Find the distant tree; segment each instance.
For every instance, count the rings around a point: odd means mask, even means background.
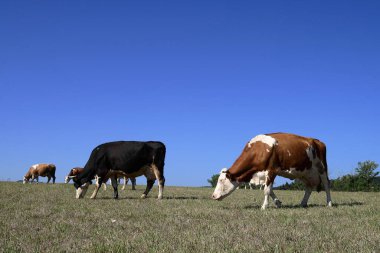
[[[355,174],[353,175],[348,174],[331,181],[331,185],[333,190],[342,191],[380,191],[380,186],[377,175],[380,173],[375,171],[379,165],[373,161],[365,161],[363,162],[358,162],[357,168],[355,168]]]
[[[219,174],[214,174],[211,178],[207,180],[208,182],[209,183],[210,183],[212,187],[216,187],[218,178],[219,178]]]
[[[359,161],[358,166],[359,167],[355,168],[357,179],[357,190],[362,191],[369,191],[374,187],[375,187],[374,183],[376,176],[380,173],[374,171],[378,168],[378,164],[376,162],[367,160],[368,161],[360,162]]]
[[[353,175],[347,174],[349,175],[345,175],[334,180],[331,180],[331,187],[333,190],[340,191],[357,191],[356,183],[357,179],[355,175]]]

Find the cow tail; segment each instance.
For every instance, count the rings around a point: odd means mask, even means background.
[[[158,149],[154,158],[153,157],[155,165],[158,167],[161,172],[163,171],[165,158],[166,154],[166,147],[164,145]]]
[[[325,157],[327,157],[326,153],[327,155],[326,145],[322,142],[318,140],[315,140],[315,145],[317,149],[317,152],[318,156],[321,160],[324,170],[323,172],[326,173],[327,181],[328,179],[328,183],[330,186],[330,181],[328,175],[328,171],[327,158]],[[322,180],[320,180],[320,184],[318,185],[317,189],[318,193],[322,188]]]
[[[49,164],[50,169],[51,167],[51,172],[50,173],[53,178],[55,178],[56,166],[53,164]]]

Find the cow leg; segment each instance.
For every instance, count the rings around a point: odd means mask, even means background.
[[[280,208],[282,204],[282,202],[278,199],[273,190],[272,188],[270,194],[270,195],[274,202],[277,208]]]
[[[103,190],[105,191],[107,188],[107,181],[109,180],[105,180],[102,185],[103,185]]]
[[[39,177],[37,176],[35,178],[38,185],[39,181]]]
[[[154,180],[150,179],[147,179],[147,184],[145,192],[142,194],[141,198],[146,198],[146,197],[152,188],[154,184],[155,180],[153,179]]]
[[[128,182],[128,178],[124,177],[123,180],[124,178],[123,188],[122,186],[121,190],[125,190],[126,186]]]
[[[100,188],[102,183],[101,177],[96,176],[95,179],[96,182],[94,191],[90,198],[93,199],[95,199]]]
[[[275,175],[273,175],[270,173],[268,173],[267,177],[266,175],[266,180],[264,190],[264,201],[262,206],[261,209],[264,210],[268,207],[269,203],[269,197],[270,195],[273,199],[273,195],[275,198],[274,200],[277,199],[273,192],[273,184],[275,177]],[[276,207],[278,204],[279,203],[275,201]]]
[[[136,190],[135,185],[136,187],[136,178],[131,178],[132,190]]]
[[[81,186],[77,188],[76,193],[76,197],[77,199],[82,198],[83,198],[87,191],[90,183],[86,182],[88,183],[86,183]]]
[[[326,194],[327,205],[328,207],[332,207],[332,202],[330,192],[330,188],[329,181],[327,175],[327,173],[323,173],[320,177],[324,186]]]
[[[55,184],[56,177],[54,176],[52,176],[53,180],[53,184]]]
[[[152,168],[156,178],[158,181],[159,190],[158,199],[162,199],[163,191],[164,187],[165,179],[161,172],[159,170],[156,165],[152,165]]]
[[[304,196],[301,202],[301,206],[303,207],[307,207],[308,200],[312,192],[312,189],[309,187],[305,186],[305,191]]]
[[[264,190],[264,201],[262,206],[261,209],[264,210],[268,207],[269,203],[268,199],[269,199],[270,192],[272,191],[272,184],[268,185],[265,185]]]
[[[50,182],[51,178],[51,177],[48,176],[47,184]]]
[[[114,199],[118,199],[118,188],[117,190],[118,185],[117,181],[117,177],[113,177],[112,176],[111,181],[114,191]]]

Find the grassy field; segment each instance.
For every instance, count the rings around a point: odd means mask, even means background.
[[[42,184],[28,184],[1,182],[0,187],[0,252],[102,252],[106,251],[119,252],[380,252],[380,193],[358,193],[332,192],[334,208],[325,208],[325,192],[311,194],[308,208],[300,208],[298,205],[304,193],[300,191],[276,191],[277,196],[282,200],[284,206],[280,209],[276,209],[272,202],[269,209],[264,211],[260,210],[264,194],[258,190],[237,190],[230,196],[221,202],[210,200],[212,189],[204,188],[166,187],[163,200],[157,200],[157,187],[155,186],[147,199],[140,199],[144,186],[138,186],[136,191],[127,190],[120,192],[120,200],[113,200],[111,187],[106,191],[100,190],[96,200],[89,199],[92,188],[88,192],[85,199],[76,200],[74,186],[61,184],[50,185]]]

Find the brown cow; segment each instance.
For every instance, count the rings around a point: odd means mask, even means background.
[[[38,184],[38,178],[39,176],[44,177],[48,177],[48,179],[47,183],[49,183],[51,178],[53,178],[53,184],[55,183],[55,179],[56,179],[55,175],[56,167],[54,164],[36,164],[32,166],[31,166],[28,171],[25,175],[23,181],[24,185],[26,183],[31,179],[31,182],[33,182],[35,178]]]
[[[308,200],[313,189],[320,190],[322,182],[326,192],[327,202],[327,206],[332,207],[327,169],[326,154],[326,148],[325,144],[316,139],[304,137],[292,134],[280,133],[259,135],[250,140],[245,147],[242,153],[229,169],[223,169],[220,174],[216,188],[212,196],[213,199],[220,200],[227,196],[234,191],[241,182],[246,182],[250,181],[253,175],[260,171],[265,171],[268,173],[265,180],[265,186],[264,190],[265,198],[261,209],[265,209],[268,205],[268,201],[269,195],[274,201],[276,206],[280,207],[281,203],[272,190],[274,180],[276,176],[280,176],[292,179],[298,179],[304,183],[306,187],[304,197],[300,205],[306,207]]]

